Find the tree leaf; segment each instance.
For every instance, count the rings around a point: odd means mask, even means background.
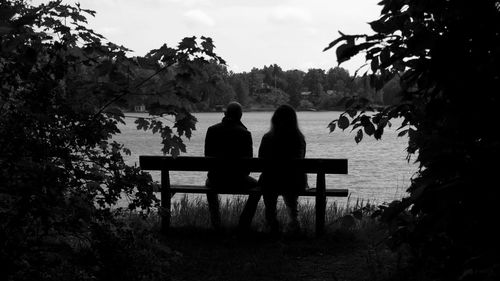
[[[328,126],[328,127],[330,131],[330,133],[334,132],[336,128],[335,120],[331,122],[330,122]]]
[[[359,129],[357,132],[356,137],[355,135],[355,139],[356,143],[362,142],[361,141],[363,138],[363,133],[362,129]]]
[[[330,49],[336,45],[340,42],[344,40],[345,40],[345,36],[342,36],[338,38],[331,42],[330,43],[327,47],[322,50],[325,51],[326,51]]]
[[[371,122],[369,123],[362,126],[364,126],[364,130],[366,134],[370,136],[374,134],[375,132],[375,127]]]
[[[143,129],[141,130],[147,131],[149,127],[150,124],[149,121],[144,118],[138,118],[133,122],[137,124],[137,129],[139,130]]]
[[[398,133],[398,137],[402,137],[406,135],[407,134],[409,130],[404,130]]]
[[[203,40],[201,44],[201,45],[207,53],[212,53],[214,48],[213,40],[209,37],[206,37],[202,36],[201,39]]]
[[[390,58],[390,51],[388,47],[387,47],[383,49],[380,54],[380,64],[382,67],[386,67],[389,62]]]
[[[372,123],[371,122],[370,120],[372,119],[370,117],[366,115],[362,115],[360,118],[360,121],[363,126],[365,126]]]
[[[371,68],[372,72],[374,72],[375,73],[378,69],[379,65],[379,61],[378,57],[374,57],[371,61]]]
[[[344,115],[340,117],[338,121],[338,127],[343,130],[344,130],[348,127],[350,123],[348,118]]]
[[[369,24],[373,31],[377,32],[378,33],[383,33],[383,34],[388,32],[389,30],[385,25],[383,19],[378,19],[380,20],[373,21],[369,23]]]
[[[178,49],[183,50],[192,50],[196,49],[196,37],[192,36],[194,37],[186,37],[179,43],[178,48]]]
[[[345,43],[347,44],[340,45],[336,50],[337,60],[339,64],[348,60],[352,57],[356,55],[358,52],[358,50],[354,44],[355,43],[349,44],[351,43]]]
[[[374,136],[376,140],[380,140],[384,132],[384,127],[379,127],[375,130],[374,135]]]
[[[355,39],[365,37],[366,39],[367,35],[346,35],[339,31],[339,33],[341,36],[330,43],[323,51],[326,51],[330,49],[342,41],[346,41],[346,43],[351,44],[353,45],[355,40]]]

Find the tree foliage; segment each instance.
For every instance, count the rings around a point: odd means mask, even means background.
[[[129,199],[128,209],[147,213],[157,206],[157,200],[153,193],[153,182],[150,175],[141,171],[138,167],[125,165],[124,156],[131,152],[111,138],[119,132],[118,125],[125,122],[121,108],[126,101],[126,97],[137,94],[143,86],[155,89],[158,101],[150,110],[150,118],[137,120],[137,128],[161,134],[164,153],[176,155],[185,149],[181,137],[190,137],[197,120],[189,113],[189,105],[199,101],[198,93],[192,90],[192,81],[199,79],[200,69],[211,61],[225,63],[214,52],[212,39],[190,37],[183,39],[176,48],[164,46],[150,52],[141,61],[141,69],[151,70],[145,78],[135,71],[139,60],[127,57],[127,48],[106,41],[103,37],[86,26],[86,17],[96,14],[77,5],[64,5],[59,0],[31,7],[24,1],[0,1],[0,8],[0,242],[0,262],[2,269],[1,280],[19,280],[66,279],[63,275],[74,270],[74,279],[109,279],[104,277],[104,248],[111,239],[130,233],[113,219],[111,207],[124,197]],[[67,269],[77,258],[76,252],[87,257],[84,263]],[[160,121],[166,114],[175,117],[173,127]],[[150,278],[164,278],[163,272],[152,272]],[[134,255],[134,240],[128,240],[128,249]],[[59,270],[53,266],[61,260],[65,261]],[[136,281],[140,277],[131,275],[126,277]]]
[[[190,105],[193,111],[212,111],[232,100],[238,101],[246,108],[253,108],[272,107],[283,102],[284,98],[293,106],[301,108],[300,104],[313,104],[309,107],[324,110],[338,110],[343,108],[337,104],[343,97],[360,96],[372,100],[378,104],[383,104],[385,100],[390,101],[394,100],[392,88],[386,93],[385,88],[377,92],[368,82],[368,78],[351,76],[348,71],[340,67],[330,68],[327,73],[321,69],[311,69],[304,71],[295,69],[283,71],[278,65],[274,64],[260,68],[254,68],[249,72],[236,73],[228,71],[226,67],[215,61],[201,68],[201,73],[191,84],[192,93],[196,95],[196,102]],[[143,104],[147,106],[156,102],[158,98],[156,94],[157,90],[148,85],[141,87],[140,94],[126,96],[130,104]],[[158,79],[167,81],[172,80],[174,70],[167,72]],[[143,72],[148,71],[140,68],[132,71]],[[310,95],[303,95],[302,92],[311,92]],[[283,94],[288,95],[287,99]]]
[[[409,188],[409,195],[400,202],[395,202],[382,216],[395,226],[391,236],[392,245],[410,245],[416,259],[414,264],[421,274],[414,275],[414,279],[465,280],[495,280],[499,275],[499,241],[500,233],[494,223],[500,215],[496,206],[500,191],[492,182],[496,182],[495,172],[498,166],[500,142],[496,130],[500,121],[498,115],[500,84],[500,2],[492,0],[473,2],[463,0],[449,1],[421,1],[383,0],[380,18],[369,24],[375,33],[371,35],[347,35],[342,33],[325,50],[338,46],[336,52],[339,64],[359,53],[365,53],[367,62],[366,66],[372,85],[379,89],[397,75],[401,89],[400,98],[395,104],[375,113],[370,113],[370,103],[363,99],[351,99],[346,102],[347,111],[329,125],[331,129],[359,128],[356,137],[358,143],[364,134],[380,139],[391,119],[402,118],[399,136],[409,135],[408,156],[415,154],[420,167]],[[411,216],[402,216],[409,209]]]

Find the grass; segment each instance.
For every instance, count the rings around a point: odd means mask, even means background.
[[[191,196],[185,195],[172,204],[171,221],[172,228],[180,227],[208,229],[211,227],[208,205],[204,196]],[[372,207],[368,201],[360,200],[352,201],[348,198],[346,204],[341,205],[336,202],[327,203],[325,223],[328,232],[334,231],[340,228],[353,228],[362,226],[364,220],[353,220],[352,213],[357,210],[368,209]],[[244,207],[246,200],[246,196],[229,196],[221,200],[220,205],[221,218],[223,223],[226,227],[231,228],[237,225],[239,217]],[[299,220],[305,234],[309,234],[314,233],[315,227],[315,207],[314,200],[305,200],[299,203]],[[262,199],[259,204],[253,220],[252,227],[255,231],[260,232],[265,231],[265,224],[264,207]],[[284,225],[288,220],[286,207],[282,201],[278,201],[278,220]]]
[[[221,216],[227,231],[222,233],[211,230],[208,207],[204,196],[183,196],[172,205],[172,224],[168,235],[159,235],[158,243],[169,248],[172,255],[162,264],[167,264],[173,280],[349,280],[353,281],[364,280],[389,280],[401,267],[401,257],[387,249],[383,241],[387,232],[383,226],[367,216],[374,207],[366,201],[349,199],[342,205],[332,202],[327,205],[326,220],[326,234],[317,238],[314,233],[315,208],[314,200],[302,202],[299,206],[300,220],[303,231],[300,235],[289,235],[285,232],[281,237],[271,236],[265,230],[264,207],[261,201],[253,221],[251,232],[244,235],[239,234],[234,230],[246,200],[245,196],[225,197],[220,203]],[[157,232],[159,228],[159,216],[152,216],[140,227],[147,227]],[[281,201],[278,206],[279,218],[282,224],[286,223],[286,208]]]

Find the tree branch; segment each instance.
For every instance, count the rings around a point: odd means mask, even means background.
[[[99,115],[109,106],[121,98],[127,95],[130,92],[125,92],[117,96],[109,101],[95,114],[93,118],[95,118]],[[174,64],[173,62],[167,65],[166,65],[156,72],[135,86],[133,89],[137,89],[166,69]]]

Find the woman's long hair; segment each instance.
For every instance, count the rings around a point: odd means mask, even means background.
[[[304,136],[300,130],[298,124],[297,115],[293,107],[286,105],[280,105],[275,111],[271,119],[271,128],[270,132],[274,136],[278,138],[286,138],[292,141],[297,141],[298,144],[304,141]]]

